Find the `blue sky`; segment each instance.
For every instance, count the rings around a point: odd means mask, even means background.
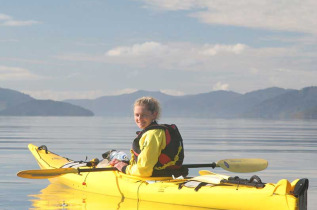
[[[114,95],[141,90],[160,91],[173,95],[195,94],[219,90],[227,90],[243,93],[275,86],[283,88],[299,89],[317,84],[317,29],[316,25],[317,15],[315,11],[317,4],[315,0],[290,0],[286,1],[278,0],[257,1],[249,0],[226,1],[220,0],[58,0],[52,1],[30,0],[12,0],[8,1],[0,0],[0,87],[18,90],[39,99],[49,99],[60,100],[74,98],[95,98],[106,95]]]

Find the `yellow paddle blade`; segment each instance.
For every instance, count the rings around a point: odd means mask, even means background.
[[[200,170],[199,173],[201,176],[206,175],[212,175],[217,174],[208,170]]]
[[[242,173],[246,173],[255,172],[263,170],[267,168],[268,164],[267,160],[261,159],[254,159],[247,158],[243,159],[227,159],[221,160],[217,162],[217,166],[218,166],[228,171]]]
[[[49,169],[31,170],[21,171],[17,173],[17,176],[24,178],[35,179],[46,179],[56,177],[64,174],[71,173],[78,173],[78,169],[74,168],[59,168],[57,169]]]

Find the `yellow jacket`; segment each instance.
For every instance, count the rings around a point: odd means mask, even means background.
[[[162,129],[151,129],[153,130],[149,130],[142,135],[140,139],[139,144],[141,151],[136,162],[133,152],[130,153],[132,153],[132,157],[130,163],[125,169],[125,173],[128,174],[136,176],[148,177],[152,175],[153,169],[155,165],[157,162],[162,150],[166,147],[166,140],[165,131]]]

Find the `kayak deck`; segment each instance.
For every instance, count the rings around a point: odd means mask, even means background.
[[[225,209],[242,209],[246,210],[250,209],[265,210],[269,209],[284,210],[307,210],[307,197],[308,179],[299,179],[295,180],[291,183],[284,178],[277,183],[267,183],[260,187],[256,186],[248,186],[244,184],[225,182],[229,177],[225,175],[216,174],[212,172],[202,172],[201,176],[190,178],[173,179],[170,177],[138,177],[127,175],[118,171],[102,171],[98,172],[85,172],[62,175],[48,180],[53,183],[58,183],[63,184],[75,189],[84,191],[94,193],[138,200],[140,202],[147,201],[208,208]],[[59,168],[72,161],[49,151],[46,147],[40,147],[30,144],[29,148],[39,165],[41,169],[54,169]]]

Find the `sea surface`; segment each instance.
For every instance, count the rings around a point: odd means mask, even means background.
[[[111,149],[123,150],[128,154],[137,129],[132,118],[75,117],[0,117],[0,210],[15,209],[19,210],[28,209],[96,209],[93,203],[87,203],[85,199],[80,198],[81,192],[71,192],[66,188],[49,185],[48,180],[34,179],[24,179],[16,176],[17,171],[39,168],[35,160],[27,148],[28,144],[45,145],[53,152],[75,160],[81,160],[97,158],[101,159],[101,154]],[[173,123],[177,124],[184,140],[185,154],[185,163],[209,163],[228,158],[262,158],[269,161],[269,165],[266,170],[254,173],[238,174],[225,171],[219,167],[213,170],[217,173],[223,173],[232,176],[237,175],[243,178],[249,178],[256,173],[265,182],[277,182],[281,179],[287,179],[291,181],[298,178],[308,178],[310,182],[308,193],[308,209],[313,210],[317,208],[317,120],[293,120],[285,121],[238,119],[206,119],[184,118],[162,118],[161,123]],[[138,204],[134,200],[122,202],[116,198],[105,198],[103,200],[106,209],[138,209]],[[190,169],[190,176],[198,175],[199,169]],[[169,209],[168,205],[159,207]],[[101,195],[89,195],[95,198]]]

